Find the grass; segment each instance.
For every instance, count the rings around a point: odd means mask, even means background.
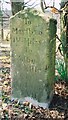
[[[58,75],[56,75],[55,79],[57,80],[59,77],[61,80],[65,80],[65,82],[67,78],[66,73],[64,60],[60,59],[56,59],[56,61],[55,68],[58,73]]]

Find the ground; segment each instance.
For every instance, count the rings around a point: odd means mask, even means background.
[[[11,96],[11,90],[12,92],[11,83],[10,66],[10,45],[4,44],[0,44],[0,120],[68,120],[68,82],[67,84],[64,80],[62,81],[59,80],[55,82],[54,86],[54,90],[53,97],[49,106],[49,108],[45,109],[42,108],[38,106],[38,107],[33,106],[32,104],[27,101],[26,101],[23,103],[17,99],[12,99]]]

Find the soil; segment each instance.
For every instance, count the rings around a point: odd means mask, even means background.
[[[54,86],[54,90],[53,97],[50,103],[49,108],[43,109],[43,108],[38,106],[38,107],[32,105],[32,103],[27,102],[29,101],[22,102],[17,99],[11,99],[11,90],[12,92],[11,83],[10,68],[10,52],[8,52],[9,55],[5,54],[5,57],[4,55],[3,57],[3,52],[6,53],[5,52],[7,48],[8,47],[1,47],[2,49],[0,59],[0,72],[1,70],[0,75],[0,98],[1,96],[0,101],[0,120],[68,120],[68,83],[67,83],[63,80],[59,80],[56,82],[55,82]],[[7,50],[10,51],[10,49]]]

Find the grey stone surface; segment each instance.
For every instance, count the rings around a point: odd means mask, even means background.
[[[56,26],[55,21],[52,20],[48,21],[44,19],[45,17],[45,16],[43,17],[39,16],[37,12],[27,11],[21,11],[11,18],[10,22],[11,34],[11,47],[12,55],[11,60],[12,60],[11,64],[12,68],[11,70],[12,80],[12,89],[13,89],[12,93],[13,97],[18,98],[22,98],[29,97],[34,99],[38,101],[39,102],[45,102],[49,101],[52,89],[53,89],[54,78],[55,68],[54,63],[55,65],[55,42]],[[52,36],[51,34],[52,32]]]

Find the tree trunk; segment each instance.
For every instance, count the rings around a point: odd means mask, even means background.
[[[68,3],[66,6],[66,65],[67,77],[67,81],[68,79]]]
[[[61,17],[61,37],[62,43],[63,53],[65,65],[66,75],[66,80],[68,80],[68,5],[66,5],[64,9],[65,13],[64,15],[62,12]]]

